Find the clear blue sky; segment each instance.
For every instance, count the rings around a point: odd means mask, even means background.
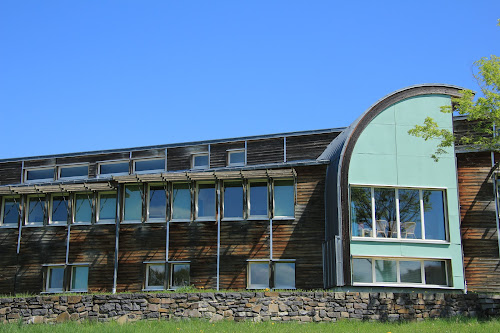
[[[474,89],[478,88],[471,75],[471,64],[481,57],[500,53],[500,27],[495,26],[500,15],[500,1],[355,1],[233,1],[50,1],[1,0],[0,5],[0,109],[1,115],[0,158],[5,158],[87,151],[347,126],[373,103],[387,94],[407,86],[422,83],[447,83]]]

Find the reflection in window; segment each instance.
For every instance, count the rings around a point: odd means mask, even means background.
[[[441,285],[447,285],[447,278],[446,265],[445,261],[424,261],[425,279],[426,284]]]
[[[351,187],[351,209],[352,231],[352,236],[367,237],[372,237],[372,211],[371,192],[371,188],[365,187]]]
[[[232,166],[245,165],[245,151],[243,150],[238,150],[234,151],[229,151],[228,154],[228,166]]]
[[[149,198],[148,217],[148,221],[166,221],[166,194],[164,186],[150,186],[149,191]]]
[[[397,280],[396,261],[392,260],[375,260],[375,281],[378,282],[397,282]]]
[[[399,202],[400,222],[400,230],[402,238],[410,238],[421,239],[422,237],[421,215],[420,202],[420,197],[419,190],[415,189],[398,189]]]
[[[424,215],[425,227],[425,238],[430,239],[445,240],[446,238],[445,224],[442,222],[445,220],[444,215],[444,204],[443,191],[424,190],[423,193]]]
[[[356,258],[352,260],[353,272],[353,282],[371,283],[372,281],[372,263],[371,259],[361,258]]]
[[[197,218],[215,218],[215,184],[198,184],[197,203]]]
[[[127,161],[128,162],[109,163],[100,165],[100,172],[98,172],[102,175],[107,174],[114,174],[129,173],[129,162]]]
[[[400,268],[401,282],[404,283],[421,283],[422,281],[421,270],[421,262],[419,261],[401,261],[399,262]]]
[[[92,219],[92,201],[93,193],[75,193],[74,210],[74,223],[90,223]]]
[[[274,262],[274,288],[279,289],[295,289],[295,263],[291,262]]]
[[[154,289],[159,290],[164,289],[165,277],[165,264],[152,264],[147,266],[146,289]]]
[[[179,183],[177,184],[173,184],[172,199],[172,219],[191,219],[191,194],[189,184],[185,183]]]
[[[67,197],[60,195],[52,195],[50,223],[66,223],[68,218],[68,208],[67,203],[68,197]]]
[[[49,168],[45,169],[40,169],[26,170],[26,181],[43,180],[53,180],[54,178],[54,168]]]
[[[49,292],[62,292],[63,290],[64,271],[64,267],[49,267],[47,270],[47,279],[46,290]]]
[[[250,262],[249,265],[249,278],[248,289],[262,289],[269,288],[269,262]]]
[[[395,189],[383,188],[374,188],[375,208],[376,230],[376,237],[397,237],[397,230],[396,226],[397,222],[396,215],[396,210]]]
[[[16,198],[12,197],[3,197],[2,215],[1,224],[3,226],[17,226],[19,218],[19,197]]]
[[[124,210],[124,221],[141,221],[142,215],[142,189],[139,187],[142,185],[126,185],[124,193],[125,197]]]
[[[190,285],[190,265],[188,264],[172,264],[172,275],[171,286],[172,288],[176,288],[188,286]]]
[[[224,218],[243,218],[243,191],[242,182],[224,182]]]
[[[204,154],[197,154],[192,156],[192,168],[195,169],[207,169],[209,166],[209,158],[208,154]]]
[[[279,216],[294,217],[294,184],[293,180],[274,180],[274,216]]]
[[[70,290],[73,291],[79,291],[86,292],[88,288],[88,279],[89,267],[87,266],[73,266],[72,268],[71,279],[71,283]]]
[[[27,223],[32,225],[39,224],[43,224],[44,220],[45,204],[45,196],[28,196],[28,201],[27,205],[28,209],[27,219]]]
[[[250,194],[250,198],[249,202],[250,206],[250,216],[263,216],[268,217],[268,193],[267,182],[249,182],[250,188],[249,187]]]
[[[88,165],[85,165],[81,166],[74,166],[60,167],[60,171],[59,178],[66,178],[83,177],[87,177],[88,175]]]
[[[164,170],[165,168],[165,160],[163,159],[152,159],[148,160],[145,160],[135,161],[134,166],[135,173],[136,172],[152,171],[159,170]]]
[[[116,216],[116,192],[104,192],[99,194],[99,203],[98,218],[98,222],[115,222]]]

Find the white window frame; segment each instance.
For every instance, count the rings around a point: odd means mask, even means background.
[[[189,261],[170,261],[168,262],[169,266],[169,270],[168,268],[169,273],[168,288],[170,290],[174,290],[185,287],[186,286],[174,286],[173,283],[174,273],[174,269],[173,269],[175,265],[188,265],[189,267],[189,281],[188,286],[192,285],[191,284],[191,262]]]
[[[258,259],[254,260],[247,260],[247,289],[269,289],[270,287],[269,283],[270,281],[269,276],[268,279],[267,285],[262,284],[252,285],[251,284],[251,265],[258,264],[267,264],[269,270],[268,275],[270,276],[271,272],[270,270],[271,268],[269,264],[271,260],[267,259],[263,259],[259,260]]]
[[[143,183],[128,183],[123,186],[123,199],[121,207],[122,209],[122,218],[121,223],[124,224],[133,224],[142,223],[142,219],[143,217],[142,215],[143,211],[144,199],[143,197],[144,193],[144,189],[140,189],[143,187]],[[135,186],[139,187],[139,192],[141,200],[141,217],[138,221],[137,219],[133,220],[126,220],[125,214],[126,204],[126,196],[125,198],[126,188],[129,186]]]
[[[170,222],[188,222],[192,221],[193,207],[193,202],[192,198],[193,194],[192,187],[192,183],[188,182],[173,182],[171,186],[171,192],[170,190],[169,194],[170,212]],[[190,217],[188,218],[174,218],[175,207],[174,206],[174,188],[176,184],[187,184],[188,186],[188,190],[190,194]]]
[[[117,196],[117,191],[102,191],[97,193],[96,215],[96,224],[115,224],[117,216],[116,215],[117,214],[116,209],[116,205],[115,208],[115,219],[107,219],[101,220],[100,217],[101,194],[110,194],[112,193],[115,194],[116,200],[120,200]]]
[[[64,290],[65,275],[66,271],[64,263],[60,265],[47,265],[46,268],[46,274],[45,289],[45,293],[62,293],[66,290]],[[62,288],[49,288],[52,269],[63,269],[63,275]]]
[[[227,166],[245,166],[246,164],[246,149],[244,148],[239,148],[237,149],[230,149],[226,150],[227,154]],[[235,163],[231,163],[231,154],[242,153],[244,154],[244,162]]]
[[[114,173],[110,173],[102,174],[101,171],[101,166],[104,165],[115,164],[128,163],[129,167],[129,171],[130,169],[130,160],[128,159],[124,159],[120,160],[106,161],[98,162],[97,167],[98,174],[97,172],[97,178],[101,178],[106,177],[124,175],[128,175],[130,171],[124,172]]]
[[[44,226],[47,218],[47,200],[46,195],[42,194],[32,194],[27,196],[26,203],[26,208],[24,226],[29,227],[35,227]],[[36,201],[39,201],[38,197],[39,198],[43,198],[43,204],[42,209],[44,214],[43,221],[41,222],[29,222],[30,206],[30,204],[29,206],[31,200],[35,199],[36,197]]]
[[[272,199],[273,215],[273,219],[278,220],[295,220],[296,197],[296,183],[294,179],[292,178],[275,178],[277,179],[273,179],[273,188]],[[275,211],[276,211],[275,196],[275,182],[277,181],[290,181],[292,182],[293,192],[293,215],[289,216],[285,215],[274,215]]]
[[[6,196],[2,196],[1,202],[0,213],[0,228],[18,228],[21,217],[20,210],[19,212],[19,207],[21,203],[21,199],[20,196],[12,195],[8,195]],[[18,223],[14,224],[5,225],[3,221],[4,220],[5,208],[5,199],[9,199],[11,198],[15,198],[17,202],[18,201],[17,205],[18,205],[17,211],[18,215],[17,222]]]
[[[94,197],[94,192],[75,192],[73,195],[72,203],[71,222],[72,224],[83,225],[88,225],[92,224],[92,223],[94,212],[96,205],[94,202],[95,198]],[[84,195],[88,197],[86,198],[90,198],[91,212],[91,216],[90,221],[86,222],[76,221],[76,204],[77,196],[79,195]]]
[[[146,223],[163,223],[167,221],[168,215],[168,206],[169,192],[167,186],[167,184],[161,183],[148,183],[147,186],[146,219]],[[149,213],[150,215],[150,205],[151,191],[151,187],[162,187],[164,192],[165,192],[165,217],[164,219],[160,218],[150,218]]]
[[[198,221],[215,221],[216,219],[217,203],[217,190],[216,183],[213,181],[202,181],[200,182],[196,182],[195,201],[195,220]],[[208,184],[213,185],[214,189],[214,208],[213,217],[199,217],[198,214],[198,209],[199,189],[199,185],[205,185]]]
[[[70,275],[70,284],[69,282],[71,292],[88,292],[88,278],[90,274],[90,269],[89,264],[74,264],[69,267],[71,268]],[[88,268],[87,281],[87,289],[77,289],[73,288],[73,277],[75,268],[79,268],[77,267],[86,267]]]
[[[296,260],[294,259],[279,259],[277,260],[272,260],[273,267],[274,273],[274,277],[273,281],[274,287],[273,289],[278,289],[295,290],[296,288]],[[294,265],[294,275],[295,273],[294,280],[294,287],[292,288],[280,288],[276,287],[276,265],[283,263],[293,263]]]
[[[48,215],[48,225],[67,225],[68,223],[68,207],[70,198],[69,195],[70,194],[52,193],[50,196],[50,201]],[[66,213],[67,211],[66,221],[54,221],[52,220],[53,208],[53,201],[54,197],[64,197],[67,199],[63,199],[66,203]]]
[[[431,243],[450,244],[449,226],[448,205],[447,188],[436,187],[438,188],[404,186],[399,187],[374,185],[350,184],[349,191],[349,206],[351,203],[351,195],[352,187],[359,187],[370,188],[371,192],[371,204],[372,232],[371,236],[365,237],[352,235],[352,222],[351,209],[349,209],[349,215],[351,239],[356,240],[391,242]],[[396,219],[397,237],[376,237],[377,233],[375,198],[374,192],[375,188],[394,189],[395,191]],[[401,235],[400,208],[399,203],[399,190],[419,190],[419,196],[421,227],[421,238],[402,238]],[[425,224],[423,202],[423,191],[427,190],[432,191],[441,191],[443,194],[443,209],[445,232],[445,240],[431,239],[425,239]]]
[[[56,166],[51,166],[49,167],[36,167],[24,168],[24,183],[28,184],[32,183],[45,182],[51,182],[55,180],[56,172]],[[31,171],[44,170],[48,170],[52,168],[53,174],[52,178],[45,178],[30,180],[28,180],[28,172]]]
[[[132,173],[135,174],[142,174],[153,173],[164,172],[166,169],[166,158],[146,158],[142,159],[134,159],[132,165]],[[154,160],[163,161],[163,163],[164,167],[161,169],[155,169],[139,171],[136,171],[136,163],[139,162],[147,161],[151,161]]]
[[[244,180],[236,179],[234,180],[225,180],[223,181],[221,194],[222,200],[222,221],[241,221],[245,219],[245,191],[244,187],[245,185],[243,181]],[[242,197],[242,205],[243,207],[242,212],[242,216],[240,217],[226,217],[225,214],[225,206],[226,202],[225,195],[225,184],[227,183],[241,183]]]
[[[452,289],[453,282],[450,277],[454,276],[450,274],[451,264],[451,259],[447,258],[418,258],[396,257],[365,256],[364,256],[353,256],[351,259],[351,279],[353,286],[381,286],[388,287],[392,286],[401,287],[437,288],[446,289]],[[424,261],[430,261],[445,262],[445,270],[447,285],[442,285],[426,284],[425,275],[425,268]],[[397,282],[376,282],[375,260],[381,260],[396,261],[396,268]],[[411,261],[420,262],[421,272],[421,283],[417,283],[401,282],[400,265],[400,261]],[[354,270],[353,259],[371,259],[371,283],[363,282],[354,282]]]
[[[269,220],[270,218],[269,197],[270,196],[269,191],[270,182],[266,179],[255,179],[253,180],[249,180],[247,183],[247,208],[248,212],[247,216],[248,216],[247,220]],[[266,199],[267,215],[251,215],[251,184],[254,183],[265,183],[266,185]]]
[[[191,156],[191,169],[194,170],[204,170],[209,169],[210,165],[209,167],[210,161],[209,154],[208,152],[205,152],[201,153],[193,153]],[[195,158],[199,156],[207,156],[207,165],[205,166],[195,166]]]
[[[160,261],[158,262],[146,262],[146,273],[144,287],[144,291],[164,290],[165,290],[165,280],[163,285],[161,286],[149,286],[148,282],[149,280],[149,267],[152,266],[163,266],[165,270],[166,266],[166,262],[162,262]],[[166,279],[166,275],[165,278],[163,279]],[[163,273],[166,274],[166,272]]]
[[[57,168],[57,179],[67,180],[86,179],[88,178],[89,168],[90,164],[88,163],[83,163],[81,164],[68,164],[58,165]],[[79,176],[65,177],[61,177],[61,169],[64,168],[68,168],[85,167],[83,166],[87,166],[87,175],[85,176]]]

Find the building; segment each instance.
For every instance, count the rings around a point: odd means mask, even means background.
[[[2,198],[0,237],[0,294],[25,292],[132,291],[173,289],[187,285],[208,289],[265,289],[376,288],[380,287],[465,290],[464,271],[460,230],[459,185],[454,151],[436,162],[430,157],[436,144],[410,136],[407,131],[430,115],[443,127],[453,129],[452,115],[439,113],[440,105],[449,104],[460,88],[447,85],[432,84],[410,87],[386,96],[371,107],[347,128],[342,128],[147,147],[0,160],[0,194]]]

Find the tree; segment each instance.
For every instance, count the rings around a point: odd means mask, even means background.
[[[448,113],[456,112],[461,115],[465,115],[470,125],[471,131],[458,139],[452,131],[439,128],[438,124],[430,117],[425,118],[423,125],[417,125],[412,129],[407,132],[417,137],[421,137],[425,140],[436,139],[440,140],[436,150],[432,157],[437,161],[440,155],[446,153],[445,148],[450,147],[456,142],[460,144],[471,146],[478,150],[487,151],[500,152],[500,136],[498,132],[500,129],[500,57],[492,55],[489,58],[485,57],[475,62],[473,74],[479,86],[480,90],[482,96],[475,98],[475,93],[471,90],[460,90],[461,96],[457,98],[452,98],[452,106],[449,105],[441,107],[441,112]],[[500,18],[497,25],[500,26]]]

